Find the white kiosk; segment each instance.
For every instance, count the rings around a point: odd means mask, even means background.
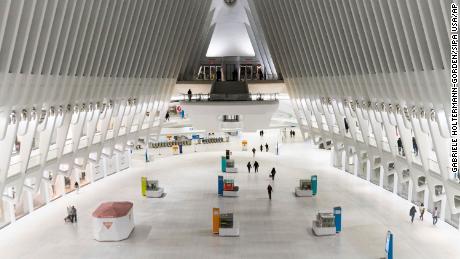
[[[313,196],[312,185],[311,180],[307,179],[303,179],[299,181],[301,183],[295,189],[295,195],[298,197],[311,197]]]
[[[118,241],[122,240],[127,239],[134,228],[133,211],[133,202],[105,202],[100,204],[98,208],[92,213],[93,219],[93,234],[94,238],[98,241]]]
[[[153,198],[159,198],[163,197],[164,192],[164,188],[163,187],[159,187],[159,183],[158,180],[147,180],[146,193],[146,197]]]
[[[312,229],[314,234],[318,236],[335,235],[336,235],[336,232],[335,217],[334,213],[318,213],[317,216],[316,220],[313,220],[312,225]]]
[[[220,214],[219,236],[229,236],[234,237],[239,236],[239,226],[238,222],[234,219],[234,217],[233,213],[226,213],[224,214]]]
[[[223,183],[224,189],[223,187],[223,192],[222,196],[225,197],[238,197],[239,195],[239,186],[236,186],[234,183],[234,179],[223,179]]]

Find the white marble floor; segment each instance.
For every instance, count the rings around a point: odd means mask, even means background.
[[[256,158],[261,165],[260,174],[248,174],[245,165],[252,157],[252,153],[239,151],[239,142],[201,146],[209,152],[188,153],[177,156],[164,156],[148,164],[142,163],[142,155],[138,154],[133,160],[132,168],[101,180],[82,189],[79,194],[72,193],[34,212],[0,231],[0,258],[205,258],[379,258],[384,256],[385,237],[387,230],[393,231],[395,238],[395,258],[460,258],[460,231],[440,221],[437,226],[432,226],[430,214],[426,215],[425,222],[417,220],[411,225],[408,214],[410,203],[372,184],[333,168],[329,164],[330,152],[317,149],[306,143],[287,143],[282,146],[280,156],[276,156],[272,153],[257,153]],[[135,229],[130,238],[121,242],[98,242],[92,239],[91,214],[100,202],[108,200],[128,200],[134,202]],[[226,146],[232,147],[240,172],[234,176],[237,184],[240,188],[240,198],[219,198],[216,193],[220,159]],[[315,237],[311,231],[311,222],[318,211],[331,211],[333,206],[343,206],[343,232],[336,236],[326,237]],[[240,222],[240,238],[218,237],[211,234],[211,212],[213,207],[219,207],[224,211],[233,211]],[[146,199],[140,196],[140,176],[148,176],[159,180],[168,194],[162,199]],[[313,198],[297,198],[292,194],[299,179],[307,177],[317,173],[319,180],[319,195]],[[65,224],[63,220],[68,204],[75,204],[79,212],[79,224]],[[272,166],[276,166],[277,172],[272,201],[267,200],[266,186],[269,182],[268,173]],[[254,134],[248,134],[249,143],[259,145],[260,138]],[[269,144],[273,146],[275,135],[272,131],[263,141],[270,138]]]

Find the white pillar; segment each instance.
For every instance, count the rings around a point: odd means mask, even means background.
[[[34,209],[33,199],[33,195],[31,191],[27,190],[26,189],[25,194],[23,197],[25,198],[25,201],[23,202],[27,203],[27,210],[30,214]]]
[[[370,160],[367,160],[366,163],[366,180],[369,181],[370,181],[371,169],[371,164]]]
[[[413,192],[413,187],[414,183],[413,183],[412,179],[409,179],[408,186],[408,201],[412,202]]]
[[[50,193],[51,183],[46,180],[47,181],[42,181],[41,184],[40,188],[41,188],[40,192],[43,193],[45,202],[48,203],[50,202]]]
[[[393,193],[397,195],[398,185],[398,175],[396,171],[396,168],[393,174],[393,176],[394,174]]]
[[[382,165],[381,167],[380,165],[379,170],[379,186],[382,187],[383,187],[384,179],[385,172]]]
[[[9,209],[7,210],[9,210],[10,222],[13,223],[16,221],[15,209],[14,202],[10,201],[8,201],[8,205]]]

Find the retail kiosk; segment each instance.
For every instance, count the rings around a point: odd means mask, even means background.
[[[241,144],[242,142],[242,151],[247,151],[248,149],[247,150],[248,146],[248,141],[246,140],[242,140]]]
[[[178,155],[179,153],[179,145],[174,145],[170,148],[172,148],[172,154],[174,155]]]
[[[122,240],[127,239],[134,228],[133,211],[133,202],[103,202],[93,213],[93,234],[94,238],[98,241],[118,241]]]
[[[224,179],[224,177],[222,176],[218,176],[218,194],[219,196],[228,197],[238,197],[239,187],[234,185],[234,179]]]
[[[295,195],[298,197],[311,197],[316,195],[317,193],[317,176],[315,175],[310,177],[312,178],[310,179],[303,179],[299,180],[299,186],[295,188]]]
[[[387,233],[386,240],[385,249],[386,257],[384,258],[389,259],[393,259],[393,235],[391,231],[388,231]]]
[[[212,231],[214,234],[218,234],[220,236],[229,236],[234,237],[239,236],[239,225],[237,221],[235,220],[234,215],[233,213],[220,213],[220,209],[218,208],[213,208],[212,227]]]
[[[164,188],[160,187],[159,184],[158,180],[149,180],[145,177],[142,177],[141,180],[142,195],[149,198],[162,198],[164,195]]]
[[[238,172],[236,167],[235,166],[235,161],[229,157],[231,156],[231,150],[226,150],[226,156],[222,156],[221,159],[221,170],[222,172],[231,173],[236,173]]]
[[[312,225],[312,229],[314,234],[318,236],[336,235],[336,234],[341,232],[341,207],[335,207],[332,213],[328,212],[317,213],[316,220],[313,220]]]

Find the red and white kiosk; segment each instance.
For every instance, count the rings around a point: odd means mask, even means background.
[[[133,203],[125,201],[126,202],[107,202],[101,203],[97,209],[92,213],[93,219],[93,234],[94,238],[98,241],[118,241],[122,240],[127,239],[134,228],[133,211]]]

